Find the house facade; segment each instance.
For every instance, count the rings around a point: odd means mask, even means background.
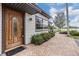
[[[36,4],[32,3],[0,3],[0,54],[1,54],[5,52],[9,51],[18,47],[23,46],[27,44],[31,43],[31,37],[34,35],[46,32],[48,32],[48,20],[50,17],[46,12],[39,8]]]

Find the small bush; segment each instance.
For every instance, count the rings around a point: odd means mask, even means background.
[[[53,33],[41,33],[43,34],[39,34],[32,36],[32,41],[31,42],[37,45],[39,45],[53,37],[55,34]]]
[[[70,31],[70,35],[75,36],[79,36],[79,32],[75,30],[71,30],[73,31]]]

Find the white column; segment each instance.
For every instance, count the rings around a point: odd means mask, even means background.
[[[0,55],[2,52],[2,4],[0,2]]]

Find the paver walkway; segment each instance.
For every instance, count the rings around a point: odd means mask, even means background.
[[[66,35],[56,33],[55,37],[52,38],[46,42],[39,46],[36,46],[32,44],[26,45],[27,48],[24,50],[14,55],[15,56],[75,56],[79,55],[79,48],[73,39],[66,37]]]

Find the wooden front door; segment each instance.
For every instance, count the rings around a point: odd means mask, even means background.
[[[16,11],[11,9],[5,8],[5,44],[6,42],[5,46],[5,50],[9,50],[19,46],[22,45],[23,45],[23,36],[22,38],[23,34],[23,23],[24,25],[23,20],[23,13],[19,12]]]

